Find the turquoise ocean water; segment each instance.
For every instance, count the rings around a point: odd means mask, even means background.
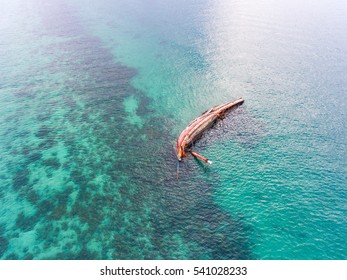
[[[5,259],[347,259],[347,129],[346,125],[347,53],[347,4],[343,1],[208,0],[168,1],[145,0],[45,1],[41,0],[13,1],[1,0],[0,8],[0,258]],[[195,150],[215,162],[207,166],[189,156],[180,165],[180,180],[176,179],[176,159],[173,146],[180,132],[190,121],[211,106],[233,100],[241,96],[245,99],[245,103],[207,133],[196,145]]]

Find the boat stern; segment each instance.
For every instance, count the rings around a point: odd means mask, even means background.
[[[181,147],[183,146],[177,146],[176,155],[179,161],[181,161],[183,157],[186,157],[186,153],[185,153],[183,148]]]

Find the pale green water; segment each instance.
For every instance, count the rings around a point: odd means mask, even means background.
[[[1,168],[0,253],[3,259],[91,259],[347,259],[346,196],[346,82],[347,59],[346,5],[340,2],[284,1],[168,1],[93,1],[88,4],[75,0],[70,2],[30,0],[24,4],[19,1],[1,1],[0,40],[0,136]],[[194,149],[211,159],[215,164],[206,166],[191,158],[185,159],[180,170],[180,180],[176,181],[176,162],[173,147],[176,138],[189,121],[211,106],[235,99],[241,95],[246,103],[202,138]]]

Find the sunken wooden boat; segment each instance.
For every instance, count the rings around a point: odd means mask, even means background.
[[[193,156],[198,158],[208,163],[212,163],[208,159],[190,150],[195,141],[197,141],[206,130],[215,124],[218,119],[223,119],[228,112],[232,109],[241,105],[245,100],[241,98],[237,99],[237,100],[213,107],[206,111],[200,116],[192,121],[182,132],[179,137],[177,141],[176,150],[177,157],[180,162],[183,158],[187,156],[187,153],[191,153]]]

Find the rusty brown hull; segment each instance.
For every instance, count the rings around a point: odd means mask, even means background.
[[[206,111],[200,116],[191,122],[182,132],[179,137],[177,141],[176,150],[177,157],[179,161],[186,156],[186,153],[193,143],[210,127],[215,123],[217,119],[224,117],[227,112],[236,107],[242,104],[245,101],[241,98],[234,101],[226,103],[218,106],[215,106],[210,109]]]

